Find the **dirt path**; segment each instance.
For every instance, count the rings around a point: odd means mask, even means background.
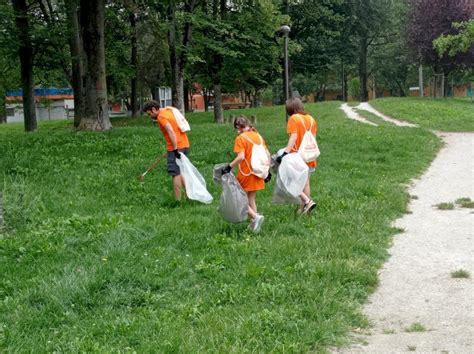
[[[365,333],[354,331],[354,340],[357,344],[334,351],[338,353],[396,353],[411,352],[434,353],[474,353],[474,216],[473,209],[463,208],[456,206],[454,210],[441,210],[435,206],[441,203],[452,203],[461,198],[469,198],[474,201],[474,133],[439,133],[445,145],[421,179],[414,181],[409,190],[412,199],[409,206],[410,213],[395,221],[394,225],[405,230],[394,237],[393,244],[389,252],[391,256],[379,273],[380,285],[364,307],[364,311],[373,326]],[[451,272],[462,269],[470,273],[470,278],[452,278]]]

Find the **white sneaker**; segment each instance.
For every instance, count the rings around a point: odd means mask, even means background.
[[[253,227],[252,231],[255,233],[258,233],[260,230],[264,221],[264,216],[258,213],[253,221]]]
[[[316,203],[312,200],[309,200],[304,206],[301,214],[308,214],[316,207]]]

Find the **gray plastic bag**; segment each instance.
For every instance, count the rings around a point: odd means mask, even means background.
[[[225,220],[232,223],[237,223],[245,221],[247,219],[248,207],[248,198],[246,192],[242,188],[232,173],[226,173],[228,174],[221,175],[220,178],[222,185],[222,193],[220,198],[219,211]]]
[[[214,183],[218,184],[222,183],[222,169],[229,165],[229,163],[219,163],[221,164],[214,165],[213,172],[213,179]]]

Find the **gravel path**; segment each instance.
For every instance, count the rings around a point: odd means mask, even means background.
[[[424,175],[413,183],[409,190],[412,199],[409,206],[410,213],[395,221],[393,225],[405,230],[394,237],[393,244],[389,251],[390,257],[379,273],[380,285],[363,309],[372,326],[368,331],[354,330],[354,344],[347,348],[334,349],[338,353],[401,353],[405,352],[438,353],[474,353],[474,214],[473,209],[462,208],[457,205],[453,210],[441,210],[435,206],[441,203],[453,203],[460,198],[474,199],[474,133],[438,133],[445,145]],[[470,278],[452,278],[451,271],[464,270],[470,274]]]
[[[397,120],[387,116],[373,108],[370,104],[366,102],[361,102],[356,108],[370,112],[387,121],[398,126],[405,127],[416,127],[417,125],[410,123],[402,121]]]
[[[355,110],[346,103],[345,103],[340,106],[340,109],[344,111],[348,118],[358,121],[362,123],[369,124],[369,125],[378,126],[377,124],[371,122],[357,113]]]

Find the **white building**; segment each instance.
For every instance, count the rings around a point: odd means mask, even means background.
[[[68,119],[74,116],[74,99],[72,89],[62,89],[50,88],[42,89],[34,89],[34,93],[36,117],[38,121]],[[20,122],[24,122],[24,116],[22,98],[22,90],[15,90],[13,91],[8,91],[5,98],[6,104],[6,123]]]

